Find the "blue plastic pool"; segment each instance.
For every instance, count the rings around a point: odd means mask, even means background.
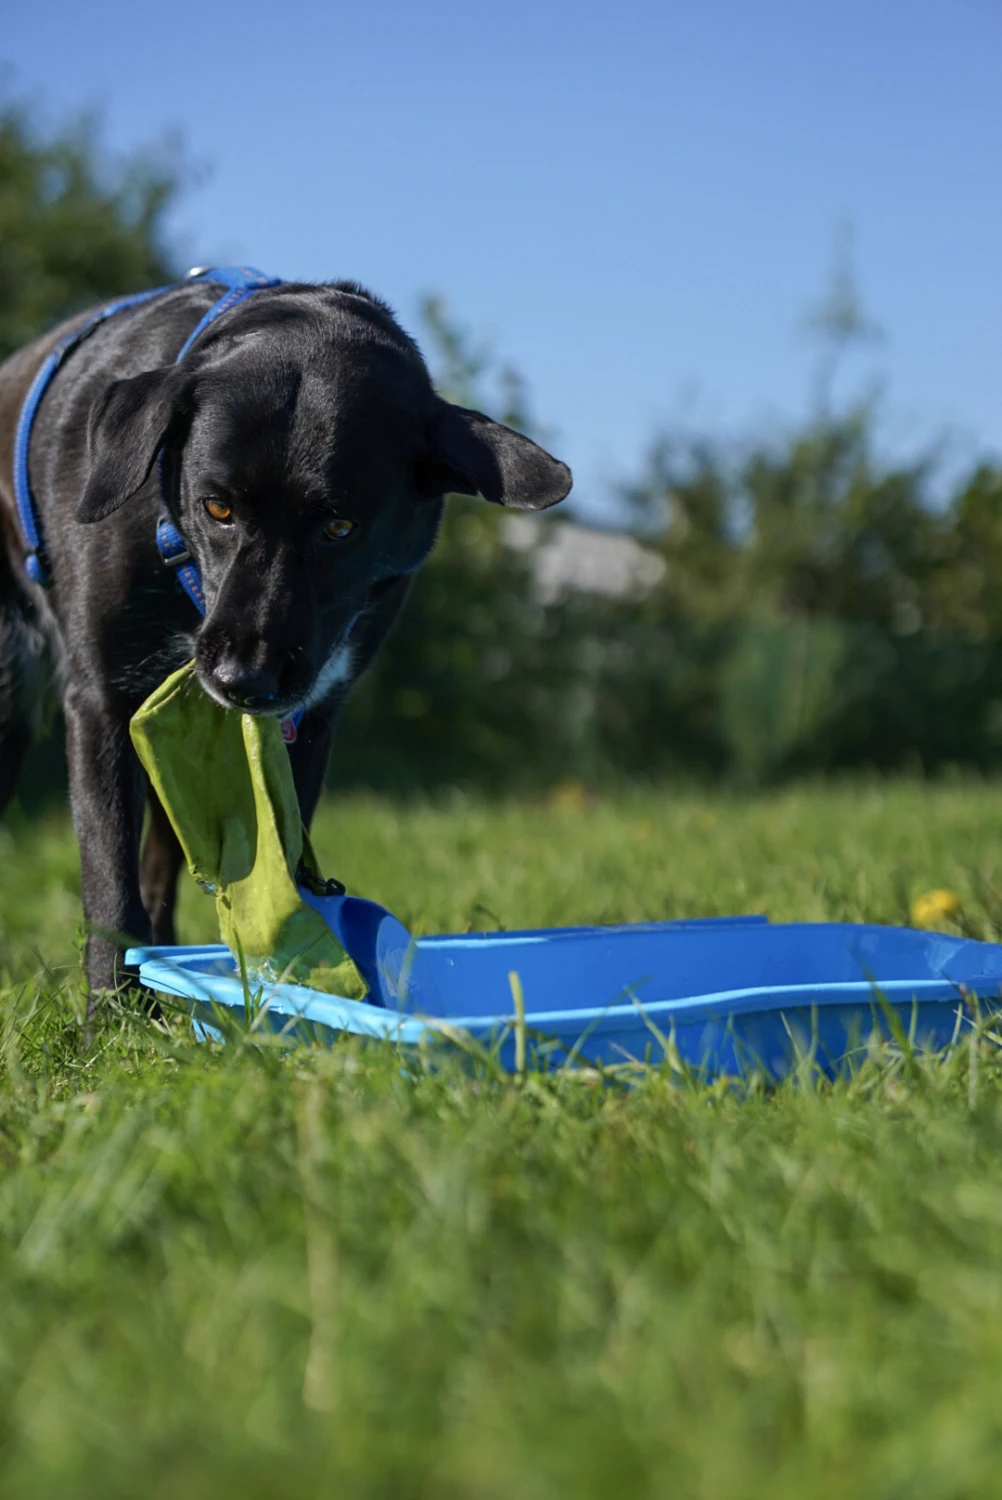
[[[314,1034],[348,1032],[413,1044],[443,1028],[459,1028],[484,1045],[499,1043],[502,1062],[511,1067],[514,1053],[511,973],[521,982],[531,1047],[552,1066],[573,1059],[606,1064],[662,1059],[670,1037],[682,1062],[708,1073],[745,1073],[757,1067],[779,1077],[810,1047],[822,1068],[833,1071],[875,1031],[888,1036],[887,1005],[920,1045],[943,1046],[958,1032],[971,997],[1002,1007],[1002,945],[901,928],[846,924],[774,924],[754,917],[427,937],[414,942],[384,909],[351,897],[338,899],[331,919],[370,981],[376,1004],[339,998],[293,984],[264,984],[257,995],[268,1025],[281,1030],[307,1022]],[[217,946],[132,949],[127,956],[149,988],[189,1002],[197,1022],[212,1024],[214,1004],[245,1014],[245,990],[228,949]]]

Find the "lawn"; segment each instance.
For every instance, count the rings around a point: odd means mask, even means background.
[[[479,1076],[444,1056],[432,1072],[382,1046],[284,1052],[237,1044],[213,1051],[120,1007],[85,1041],[76,947],[79,918],[75,849],[62,817],[0,828],[0,1445],[0,1494],[22,1497],[413,1496],[533,1500],[537,1497],[962,1497],[999,1494],[1002,1441],[1002,1065],[991,1030],[941,1059],[884,1055],[833,1087],[796,1079],[771,1092],[692,1086],[656,1070],[633,1088],[530,1074],[523,1084]],[[1002,786],[971,782],[816,785],[757,799],[662,791],[589,799],[573,786],[537,803],[329,801],[316,839],[325,869],[390,906],[417,932],[764,911],[771,917],[905,922],[912,899],[935,886],[957,893],[956,925],[977,937],[1002,937]],[[212,905],[189,885],[182,900],[185,937],[212,935]]]

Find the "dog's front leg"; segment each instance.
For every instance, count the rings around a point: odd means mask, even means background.
[[[299,806],[304,823],[309,828],[323,787],[330,755],[335,718],[340,704],[340,699],[324,704],[322,709],[313,709],[306,714],[300,726],[296,742],[291,748],[290,757]]]
[[[152,940],[156,945],[172,945],[176,943],[175,914],[178,875],[184,863],[184,855],[176,833],[156,793],[150,788],[148,794],[149,821],[140,859],[140,886],[143,904],[150,919]]]
[[[71,804],[81,855],[82,902],[88,932],[86,960],[92,994],[91,1007],[97,993],[125,980],[118,934],[142,942],[149,942],[150,923],[141,898],[139,880],[139,849],[145,790],[141,769],[129,738],[127,717],[118,714],[93,686],[70,683],[65,701]]]

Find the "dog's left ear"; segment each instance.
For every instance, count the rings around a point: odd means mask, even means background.
[[[75,518],[83,524],[98,521],[118,510],[146,482],[160,449],[184,419],[182,378],[174,367],[166,367],[114,382],[92,408],[88,436],[90,472]]]
[[[416,466],[416,481],[419,494],[432,499],[450,493],[481,494],[486,500],[513,509],[540,510],[556,504],[566,496],[573,484],[570,469],[529,439],[480,413],[440,401],[428,433],[427,445]]]

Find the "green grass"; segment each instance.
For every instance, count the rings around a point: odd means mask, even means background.
[[[990,1029],[940,1059],[879,1055],[835,1087],[795,1078],[771,1093],[685,1086],[656,1070],[634,1089],[530,1074],[524,1085],[474,1075],[445,1056],[431,1073],[376,1045],[284,1052],[239,1043],[214,1051],[120,1008],[85,1042],[76,947],[76,852],[64,822],[12,823],[0,839],[0,1443],[0,1493],[20,1497],[384,1496],[509,1497],[961,1497],[999,1494],[1002,1433],[1002,1054]],[[815,786],[756,800],[658,792],[568,805],[335,801],[323,808],[317,841],[326,868],[391,906],[418,931],[762,911],[773,917],[905,921],[911,899],[934,886],[958,893],[960,930],[995,939],[1002,924],[1002,787],[972,783]],[[189,885],[182,902],[186,937],[211,936],[211,905]]]

